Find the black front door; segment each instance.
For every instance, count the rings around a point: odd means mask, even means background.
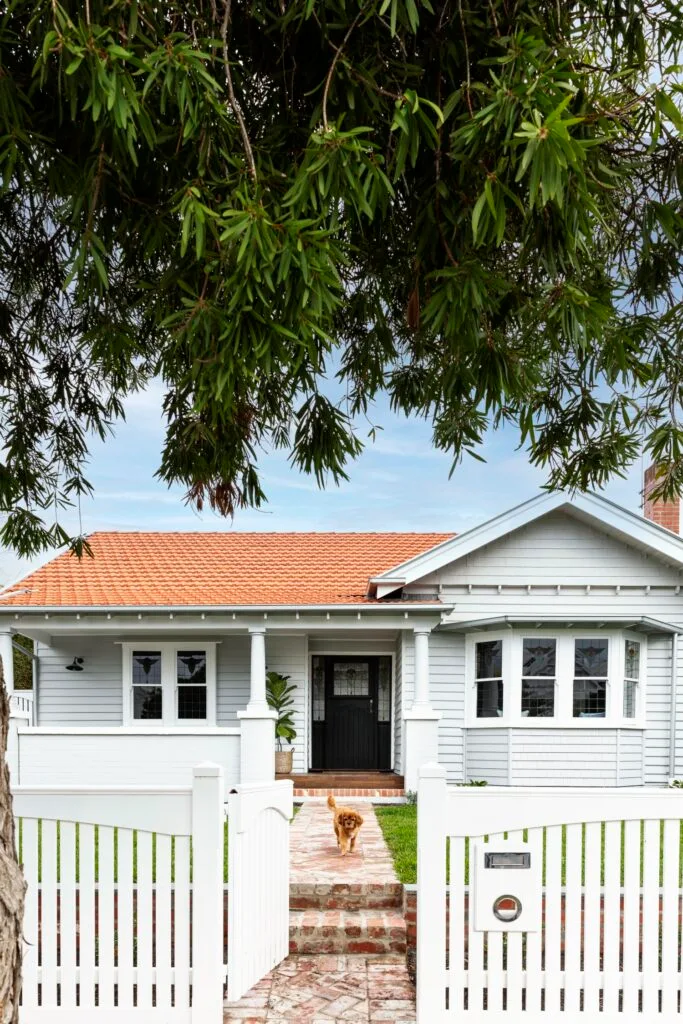
[[[329,770],[374,770],[390,768],[390,686],[391,670],[389,657],[357,656],[315,656],[313,668],[314,679],[313,768]]]

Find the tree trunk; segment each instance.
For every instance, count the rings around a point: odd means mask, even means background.
[[[21,960],[25,883],[17,858],[12,802],[9,785],[9,772],[6,760],[6,755],[9,725],[9,701],[4,685],[4,674],[0,667],[0,1024],[18,1024],[19,1000],[21,985]]]

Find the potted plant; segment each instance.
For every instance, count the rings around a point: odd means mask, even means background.
[[[293,722],[294,694],[296,687],[288,682],[290,677],[270,670],[266,675],[266,696],[269,707],[277,713],[277,719],[275,725],[275,734],[278,746],[275,755],[275,769],[277,774],[290,774],[292,770],[293,751],[291,745],[287,750],[283,749],[283,740],[289,744],[295,739],[297,734]]]

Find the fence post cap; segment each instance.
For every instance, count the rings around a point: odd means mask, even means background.
[[[446,768],[445,767],[434,762],[430,762],[421,766],[419,772],[419,779],[441,779],[446,780],[447,776]]]
[[[193,778],[215,778],[223,775],[223,767],[219,764],[207,761],[196,765],[193,769]]]

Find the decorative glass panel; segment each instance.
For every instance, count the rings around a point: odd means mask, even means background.
[[[590,679],[574,679],[573,706],[573,716],[581,718],[599,717],[604,718],[606,714],[606,680]]]
[[[206,686],[206,653],[203,649],[198,651],[177,651],[177,681],[179,685]]]
[[[391,657],[379,657],[379,664],[378,687],[378,722],[390,722],[391,718]]]
[[[333,690],[334,696],[355,697],[369,696],[369,664],[365,662],[335,662],[333,672]]]
[[[313,722],[325,722],[325,691],[324,662],[322,656],[314,656],[312,659],[313,691]]]
[[[479,642],[475,645],[476,651],[476,679],[502,678],[502,640]]]
[[[161,679],[161,653],[157,651],[133,651],[132,656],[133,709],[133,720],[161,720],[163,713],[163,705]]]
[[[178,691],[178,719],[189,720],[187,719],[201,720],[205,720],[207,716],[207,691],[205,686],[195,686],[179,686]]]
[[[522,717],[554,717],[555,681],[523,679],[522,684],[521,709]]]
[[[549,638],[527,638],[523,640],[522,677],[555,677],[556,653],[556,640]]]
[[[476,714],[478,718],[499,717],[503,715],[503,681],[493,680],[482,681],[477,683],[477,707]]]
[[[132,674],[133,685],[157,686],[161,686],[161,653],[158,651],[134,651],[132,657],[133,676]]]
[[[640,676],[640,643],[636,641],[625,640],[625,677],[634,680],[639,680]]]
[[[625,718],[635,718],[636,712],[636,688],[637,684],[635,680],[627,678],[624,682],[623,714]]]
[[[604,639],[580,639],[575,641],[575,677],[606,678],[608,674],[608,641]]]

